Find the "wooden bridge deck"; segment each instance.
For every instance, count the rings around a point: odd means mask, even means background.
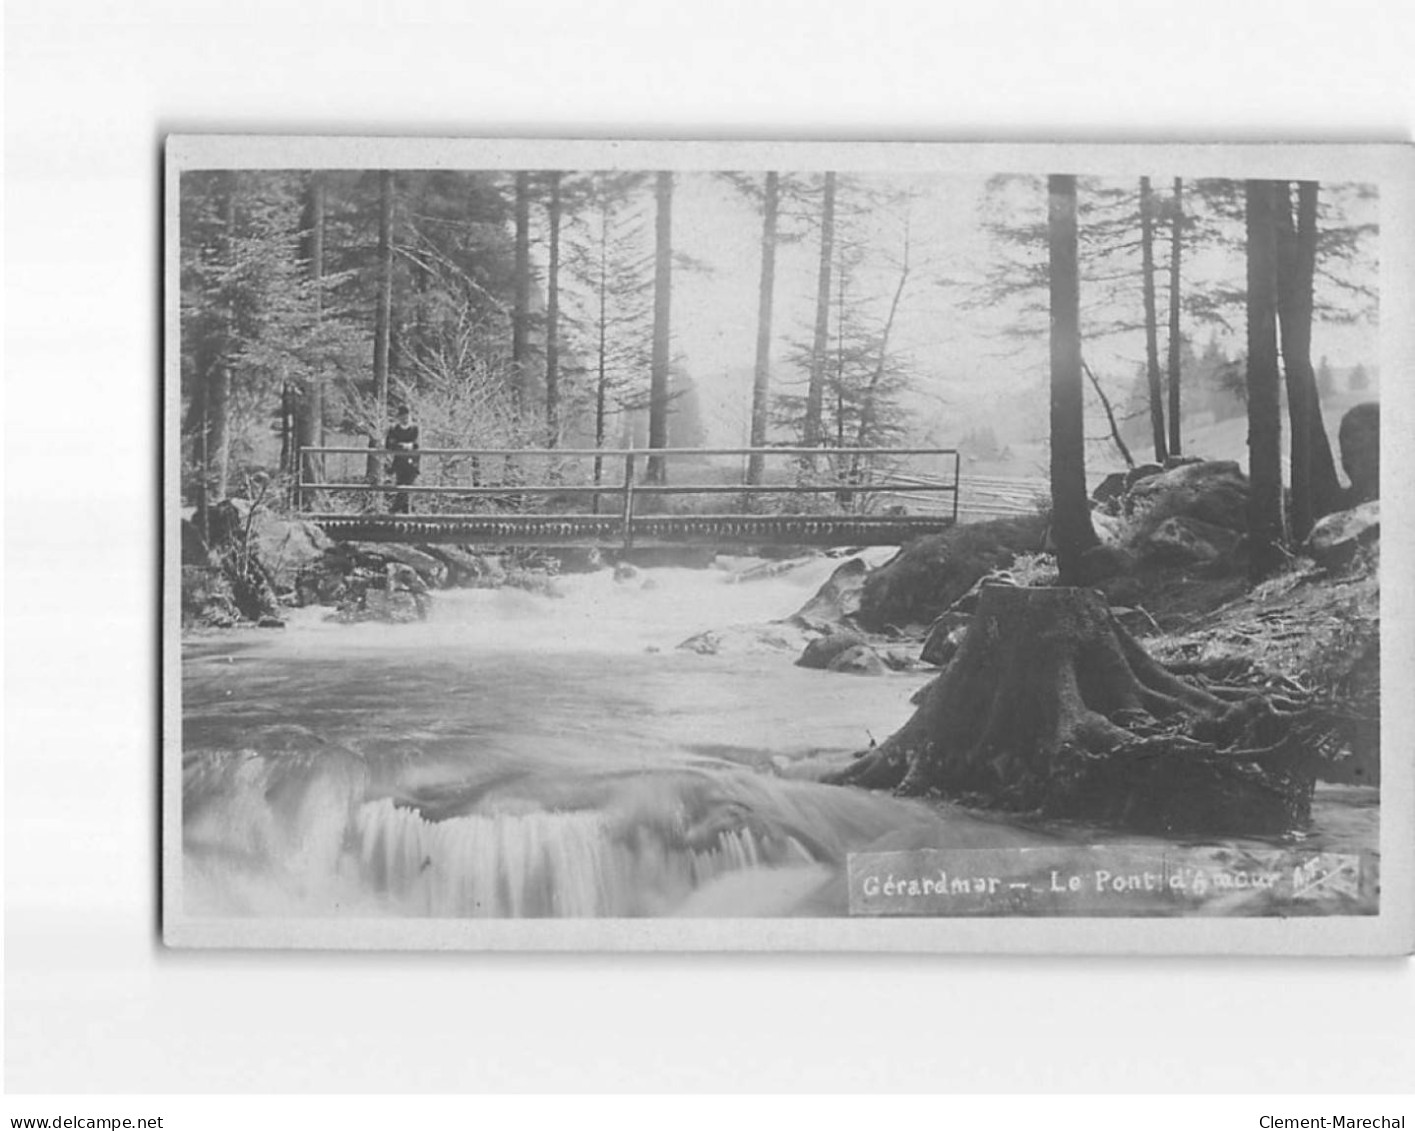
[[[732,515],[688,516],[634,515],[627,531],[621,515],[541,515],[535,514],[413,515],[312,514],[305,516],[333,538],[346,541],[436,543],[495,546],[599,547],[603,548],[696,545],[722,546],[799,545],[824,546],[863,546],[900,545],[917,537],[940,532],[953,524],[950,516],[826,516]]]
[[[296,487],[297,506],[332,537],[348,541],[418,542],[492,546],[606,547],[807,545],[812,546],[893,546],[946,529],[958,520],[959,456],[955,450],[934,448],[548,449],[419,449],[414,457],[435,483],[359,482],[349,476],[352,463],[411,457],[405,452],[344,447],[301,448],[301,475]],[[741,497],[744,510],[761,498],[823,499],[872,513],[778,514],[663,514],[665,496]],[[719,464],[714,481],[683,482],[640,472],[662,471],[671,460],[692,460],[703,474],[702,460],[755,458],[788,461],[788,469],[767,482],[728,482]],[[478,469],[513,470],[515,482],[478,482]],[[938,475],[904,471],[906,461],[916,456],[943,469]],[[378,513],[401,496],[424,513]],[[323,513],[321,504],[346,506],[371,505],[360,513]],[[324,474],[329,460],[342,461],[343,477]],[[547,465],[538,482],[529,481],[530,469],[537,461]],[[544,513],[578,501],[588,505],[569,513]],[[602,474],[607,460],[623,467],[606,477]],[[481,509],[488,501],[493,508],[517,503],[519,510]],[[611,511],[599,514],[601,499],[608,501]],[[589,461],[594,460],[594,480],[588,481]]]

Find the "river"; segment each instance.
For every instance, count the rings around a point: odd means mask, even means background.
[[[183,893],[185,914],[196,916],[729,916],[846,914],[846,854],[868,848],[1061,846],[1110,838],[1096,830],[1010,823],[952,807],[818,784],[819,769],[888,734],[910,715],[910,696],[929,676],[923,672],[868,678],[797,668],[791,652],[754,647],[733,636],[719,654],[705,655],[676,647],[696,632],[787,617],[809,599],[839,561],[821,558],[767,580],[741,581],[750,561],[722,559],[714,570],[653,569],[620,583],[607,571],[562,577],[558,597],[512,589],[439,591],[425,623],[335,625],[319,607],[297,610],[286,629],[194,635],[183,642]],[[1325,790],[1304,843],[1336,852],[1375,848],[1375,791]]]

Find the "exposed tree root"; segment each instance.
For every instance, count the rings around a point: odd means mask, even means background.
[[[938,794],[973,803],[1164,831],[1272,833],[1306,822],[1313,778],[1290,739],[1297,703],[1287,697],[1277,703],[1249,689],[1188,683],[1155,661],[1114,618],[1101,595],[1085,588],[984,588],[967,636],[954,659],[902,729],[833,778],[836,782],[912,795]]]

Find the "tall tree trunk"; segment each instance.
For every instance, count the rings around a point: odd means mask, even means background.
[[[1294,226],[1289,186],[1284,182],[1278,183],[1276,202],[1278,230],[1278,308],[1281,348],[1290,419],[1291,533],[1295,542],[1305,538],[1316,519],[1341,507],[1341,493],[1329,441],[1323,422],[1311,353],[1318,183],[1303,181],[1298,186],[1297,221]]]
[[[766,443],[770,382],[770,357],[775,266],[776,234],[779,204],[779,173],[767,172],[765,180],[756,352],[751,409],[750,447],[764,447]],[[759,452],[749,455],[746,481],[750,486],[762,483],[764,458]]]
[[[313,286],[314,319],[317,327],[322,318],[322,290],[325,226],[325,206],[326,186],[324,174],[317,171],[311,173],[307,188],[308,227],[308,270]],[[298,409],[296,443],[302,448],[321,445],[323,441],[324,394],[324,377],[322,359],[317,357]],[[301,476],[305,482],[318,482],[321,477],[320,461],[316,456],[307,454],[302,461]]]
[[[1250,578],[1258,581],[1272,572],[1282,563],[1282,523],[1279,382],[1276,327],[1277,273],[1277,183],[1265,180],[1248,180],[1246,184],[1245,220],[1247,244],[1247,386],[1250,493],[1249,498],[1249,532]]]
[[[604,447],[606,427],[607,392],[607,314],[608,284],[608,235],[610,220],[610,208],[606,205],[601,212],[601,223],[599,257],[597,371],[595,413],[595,445],[597,449]],[[603,466],[603,456],[596,455],[594,462],[594,481],[597,485],[602,480]],[[592,501],[594,514],[599,512],[599,498],[596,494]]]
[[[672,204],[674,181],[674,173],[665,171],[657,174],[656,187],[655,260],[652,351],[649,411],[649,448],[663,448],[668,446],[669,370],[670,365],[672,258]],[[646,478],[650,483],[665,483],[667,478],[664,457],[651,457],[647,463]]]
[[[518,408],[524,407],[527,397],[527,373],[529,362],[529,333],[531,282],[530,267],[530,173],[523,171],[516,173],[514,211],[515,219],[514,286],[512,337],[512,389],[514,402]]]
[[[821,239],[810,375],[806,401],[803,436],[805,447],[819,446],[823,438],[822,425],[823,400],[828,360],[828,338],[835,222],[836,176],[835,172],[826,172],[824,179],[821,218]]]
[[[221,324],[221,345],[210,371],[211,381],[207,398],[208,422],[208,479],[217,500],[228,496],[230,472],[230,402],[232,393],[235,338],[234,282],[229,276],[225,284],[227,293],[223,297]],[[231,170],[224,175],[222,258],[228,271],[233,273],[236,266],[237,200],[239,189],[239,174]]]
[[[1168,455],[1175,456],[1181,455],[1181,375],[1180,371],[1181,343],[1180,329],[1181,297],[1180,291],[1183,217],[1182,178],[1176,176],[1173,181],[1169,276],[1169,327],[1167,367],[1168,389]]]
[[[1054,174],[1048,178],[1049,289],[1050,311],[1050,467],[1053,536],[1056,546],[1060,582],[1064,587],[1082,584],[1081,557],[1099,542],[1092,525],[1085,474],[1083,406],[1083,383],[1080,326],[1077,202],[1075,176]]]
[[[1168,456],[1164,413],[1162,381],[1158,358],[1156,294],[1155,282],[1153,195],[1149,177],[1140,177],[1140,205],[1142,240],[1142,284],[1145,322],[1146,364],[1150,411],[1156,461],[1163,464]]]
[[[380,201],[378,251],[378,295],[375,311],[374,366],[375,418],[369,445],[374,448],[382,448],[388,424],[389,365],[392,323],[392,284],[393,266],[392,223],[395,185],[393,171],[380,171]],[[382,458],[370,455],[367,466],[367,478],[372,485],[381,482]]]
[[[547,446],[556,447],[559,437],[559,300],[560,234],[562,214],[561,181],[562,173],[556,171],[549,174],[550,190],[548,209],[549,231],[549,256],[547,285],[546,340],[546,412]]]

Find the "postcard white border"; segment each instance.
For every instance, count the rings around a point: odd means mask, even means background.
[[[164,359],[162,922],[164,943],[181,947],[558,951],[792,951],[1056,954],[1391,955],[1415,950],[1415,764],[1408,745],[1415,708],[1407,682],[1415,673],[1415,526],[1404,468],[1390,469],[1415,442],[1408,381],[1415,355],[1415,313],[1411,303],[1415,266],[1415,149],[1408,145],[1218,144],[1195,145],[839,142],[528,140],[212,135],[173,135],[166,140],[164,255]],[[1381,907],[1376,917],[1229,919],[868,920],[854,919],[587,920],[223,919],[188,917],[182,911],[179,447],[180,367],[178,302],[179,180],[182,171],[205,168],[290,169],[334,168],[826,169],[972,175],[1000,172],[1072,172],[1085,175],[1164,175],[1370,181],[1380,188],[1382,439],[1387,471],[1383,477]]]

